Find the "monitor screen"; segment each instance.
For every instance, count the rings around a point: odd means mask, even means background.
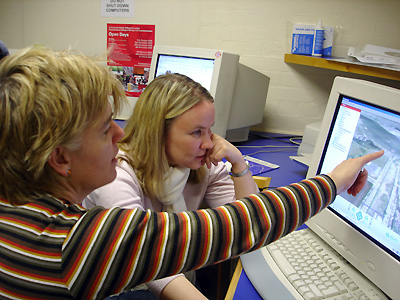
[[[212,78],[214,69],[214,59],[207,58],[195,57],[173,55],[163,54],[159,54],[157,60],[156,66],[155,77],[157,77],[168,72],[173,73],[177,73],[184,74],[199,83],[209,91],[210,91]]]
[[[359,231],[378,243],[399,260],[400,250],[400,212],[398,208],[397,180],[399,175],[398,170],[400,162],[400,113],[350,97],[340,94],[336,109],[320,165],[318,173],[327,173],[343,160],[384,149],[386,154],[381,158],[372,162],[366,167],[369,174],[367,185],[356,197],[343,193],[337,197],[335,201],[329,208],[339,216]]]
[[[400,292],[397,276],[400,272],[400,192],[399,188],[400,172],[400,90],[364,80],[340,77],[335,77],[311,161],[307,177],[311,177],[321,173],[326,174],[342,161],[349,158],[357,157],[383,149],[385,153],[382,157],[364,166],[368,172],[367,184],[357,196],[351,196],[344,192],[337,196],[332,204],[307,222],[308,226],[353,266],[391,298],[397,298]]]

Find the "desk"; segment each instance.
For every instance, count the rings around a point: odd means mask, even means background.
[[[232,278],[228,291],[226,295],[225,300],[241,300],[245,299],[250,300],[255,300],[262,299],[252,285],[249,279],[244,271],[240,260],[239,260]]]
[[[249,136],[249,140],[245,142],[233,143],[241,151],[244,156],[261,150],[270,151],[272,152],[261,152],[250,156],[257,158],[279,165],[279,168],[260,174],[260,176],[271,177],[270,188],[283,186],[303,180],[307,174],[308,167],[296,161],[291,160],[289,156],[297,156],[297,148],[295,144],[289,144],[289,136],[282,134],[259,132],[252,131]],[[266,148],[249,148],[249,146],[263,146]],[[302,140],[296,139],[297,143]],[[269,148],[268,146],[273,146],[273,148]]]
[[[286,151],[272,152],[266,152],[258,153],[252,156],[281,166],[278,169],[272,170],[260,175],[271,177],[271,182],[270,187],[277,187],[286,185],[300,181],[306,177],[308,167],[298,162],[292,160],[288,157],[297,155],[297,148],[286,148]],[[232,277],[231,282],[226,295],[225,300],[262,300],[262,299],[253,286],[242,266],[240,259]],[[270,151],[274,149],[279,150],[291,145],[286,143],[289,139],[287,136],[279,134],[264,133],[258,132],[252,132],[252,134],[247,142],[239,143],[234,143],[240,150],[244,154],[253,153],[261,149],[254,148],[242,147],[243,146],[254,146],[258,145],[273,146],[282,146],[282,148],[264,148]],[[269,139],[263,139],[259,136],[267,137]]]

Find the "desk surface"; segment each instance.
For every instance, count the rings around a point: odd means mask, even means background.
[[[270,188],[282,186],[303,180],[306,176],[308,168],[307,166],[296,161],[291,160],[289,156],[297,156],[297,148],[292,146],[295,144],[289,144],[289,138],[287,135],[256,132],[252,132],[252,134],[247,142],[239,143],[234,143],[244,155],[250,154],[262,150],[271,152],[261,152],[250,156],[252,156],[281,166],[277,169],[266,172],[259,176],[271,177]],[[245,271],[243,269],[240,260],[231,282],[231,285],[226,296],[225,300],[233,300],[248,299],[255,300],[262,299],[254,287]],[[266,146],[263,148],[251,148],[247,146],[257,146],[259,145]],[[276,146],[274,147],[267,147],[269,146]],[[260,137],[266,137],[265,139]],[[301,140],[295,140],[298,142]]]
[[[249,279],[246,274],[243,270],[242,265],[240,260],[239,260],[236,267],[234,274],[232,278],[230,287],[224,300],[233,300],[248,299],[255,300],[262,299],[252,285]]]
[[[239,143],[234,143],[245,156],[260,151],[266,151],[257,153],[250,156],[257,158],[279,165],[279,168],[260,174],[262,176],[271,177],[270,188],[283,186],[303,180],[305,178],[308,168],[307,166],[299,162],[290,159],[289,156],[297,156],[297,146],[289,141],[291,136],[287,135],[261,132],[251,132],[251,134],[248,141]],[[251,148],[255,146],[264,146],[261,148]],[[300,142],[301,138],[294,141]]]

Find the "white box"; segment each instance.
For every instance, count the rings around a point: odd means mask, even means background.
[[[400,65],[400,50],[398,49],[389,48],[370,44],[366,44],[361,52],[361,54],[368,62],[375,63],[382,63]]]
[[[297,161],[306,165],[309,166],[311,161],[314,150],[318,137],[319,134],[322,121],[319,121],[314,123],[308,124],[305,128],[303,135],[302,141],[299,147],[297,152],[297,156],[290,156],[291,159]]]

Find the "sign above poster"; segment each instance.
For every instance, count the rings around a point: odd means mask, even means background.
[[[101,16],[104,17],[133,17],[134,15],[134,0],[101,0]]]

